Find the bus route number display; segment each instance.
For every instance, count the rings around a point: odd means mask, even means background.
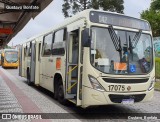
[[[6,54],[18,54],[15,52],[6,52]]]
[[[151,30],[150,27],[149,23],[146,21],[145,21],[131,17],[126,16],[117,14],[101,12],[91,11],[90,14],[90,21],[96,23],[106,24],[115,26],[126,27],[135,29],[150,30]]]

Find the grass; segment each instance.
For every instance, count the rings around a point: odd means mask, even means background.
[[[156,57],[155,60],[156,62],[160,62],[160,58]]]
[[[155,64],[155,69],[156,71],[155,70],[156,74],[156,78],[159,78],[160,80],[160,58],[155,58],[156,66]]]
[[[160,91],[160,81],[157,81],[155,84],[155,89]]]
[[[157,58],[156,56],[155,60],[156,64],[155,67],[156,79],[160,79],[160,58]],[[155,89],[160,91],[160,81],[158,80],[155,84]]]

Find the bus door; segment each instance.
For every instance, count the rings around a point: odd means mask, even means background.
[[[67,51],[68,49],[67,54],[67,59],[66,76],[66,98],[73,102],[77,105],[81,105],[81,100],[79,98],[80,91],[79,87],[80,81],[79,75],[80,77],[80,66],[81,68],[80,59],[80,53],[81,45],[80,38],[81,40],[80,31],[80,27],[79,29],[68,32],[68,36]]]
[[[30,67],[30,62],[31,56],[30,58],[31,54],[31,48],[32,42],[30,42],[26,44],[26,49],[25,62],[25,70],[24,68],[25,72],[26,79],[28,76],[26,76],[31,74],[29,72],[30,70],[29,71]],[[28,73],[29,73],[29,74],[28,74]]]
[[[31,82],[35,82],[35,67],[36,63],[35,65],[36,57],[36,44],[34,43],[32,43],[31,48],[31,56],[30,69],[30,80]]]
[[[51,47],[52,43],[53,33],[50,33],[48,34],[43,37],[42,50],[42,55],[40,61],[41,59],[40,64],[40,82],[41,86],[42,86],[47,89],[50,90],[51,90],[53,85],[51,85],[51,83],[53,84],[51,81],[50,83],[51,79],[50,72],[53,62],[53,60],[51,58]]]

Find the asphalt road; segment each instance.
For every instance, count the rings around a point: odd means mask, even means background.
[[[121,120],[116,119],[114,120],[109,119],[114,117],[120,113],[123,113],[124,115],[127,113],[160,113],[160,92],[156,91],[154,93],[154,97],[151,101],[143,103],[139,103],[131,105],[110,105],[102,106],[90,107],[86,109],[83,109],[79,107],[76,107],[74,104],[70,103],[69,105],[65,106],[60,104],[54,99],[53,98],[53,94],[50,92],[40,87],[32,86],[28,86],[26,82],[26,79],[19,76],[18,75],[18,69],[5,69],[5,72],[9,72],[13,77],[12,77],[9,75],[8,75],[14,84],[22,90],[22,92],[38,106],[42,112],[47,113],[64,113],[61,115],[63,119],[64,118],[68,116],[70,117],[70,121],[93,121],[93,119],[89,118],[86,118],[89,116],[84,116],[87,114],[94,115],[94,119],[95,117],[94,121],[100,121],[99,118],[101,115],[103,121],[119,121],[117,122],[123,121],[127,121],[123,118],[122,114],[120,117],[117,117]],[[126,120],[129,121],[133,121],[132,119],[130,120]],[[68,121],[68,120],[69,119],[65,120]],[[155,120],[158,121],[160,120]]]

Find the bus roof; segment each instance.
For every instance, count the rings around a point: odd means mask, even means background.
[[[83,11],[78,13],[75,15],[71,17],[64,19],[63,23],[61,23],[51,28],[46,31],[45,31],[42,33],[32,37],[28,39],[27,39],[25,43],[27,43],[35,39],[36,38],[40,37],[56,30],[60,28],[62,28],[71,23],[82,18],[84,18],[89,21],[90,21],[90,16],[89,16],[91,11],[95,12],[110,13],[108,14],[118,15],[134,19],[140,20],[148,23],[148,21],[141,19],[133,17],[118,13],[114,12],[106,11],[91,9],[87,9]]]

